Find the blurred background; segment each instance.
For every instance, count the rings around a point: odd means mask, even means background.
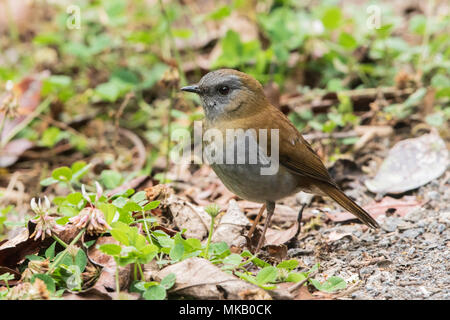
[[[208,71],[223,67],[234,68],[251,74],[262,83],[271,102],[283,111],[305,135],[336,177],[347,169],[356,167],[372,177],[391,146],[397,141],[433,131],[449,143],[448,120],[450,116],[450,18],[448,1],[302,1],[278,0],[268,1],[121,0],[73,1],[56,0],[26,1],[0,0],[0,240],[17,226],[23,226],[29,215],[30,198],[48,195],[52,200],[67,192],[67,186],[56,184],[49,177],[54,169],[65,166],[74,171],[88,164],[89,168],[75,184],[100,181],[105,189],[111,190],[124,185],[137,189],[163,182],[170,182],[193,202],[201,205],[229,197],[210,170],[196,166],[175,167],[168,162],[168,150],[173,146],[168,135],[176,128],[192,128],[193,121],[203,118],[197,97],[179,92],[180,86],[196,82]],[[68,216],[75,214],[62,208],[61,213]]]

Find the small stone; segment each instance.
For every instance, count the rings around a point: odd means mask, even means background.
[[[432,200],[438,201],[440,199],[440,195],[439,192],[435,191],[430,191],[427,193],[427,197]]]
[[[446,230],[446,226],[443,224],[439,224],[437,230],[438,228],[438,232],[441,233]]]
[[[295,257],[303,255],[309,255],[314,253],[314,251],[312,250],[303,249],[299,248],[292,248],[287,251],[287,255],[290,257]]]
[[[419,287],[419,288],[422,293],[424,297],[428,297],[430,296],[430,292],[424,287],[423,286]]]
[[[396,217],[387,217],[382,225],[382,229],[386,231],[387,232],[393,232],[397,229],[398,225],[402,222],[402,220]]]
[[[365,277],[370,275],[372,274],[374,269],[372,268],[374,267],[364,267],[359,270],[359,273],[361,277]]]
[[[380,245],[378,246],[385,247],[389,247],[391,243],[389,238],[383,238],[378,244]]]
[[[424,211],[422,208],[418,208],[418,209],[413,210],[406,214],[404,218],[405,220],[413,222],[417,222],[421,220],[424,216]]]
[[[415,229],[411,229],[407,230],[401,234],[404,236],[404,237],[412,239],[417,237],[423,233],[425,231],[421,228],[417,228]]]
[[[439,214],[439,222],[444,223],[450,224],[450,211],[441,211]]]

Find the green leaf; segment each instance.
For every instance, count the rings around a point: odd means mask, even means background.
[[[183,243],[175,243],[175,244],[170,251],[169,255],[172,260],[175,261],[179,261],[182,257],[184,253],[184,247]]]
[[[146,200],[146,192],[144,191],[140,191],[138,192],[131,197],[130,200],[135,201],[133,202],[140,203],[142,201]]]
[[[338,42],[340,45],[346,49],[351,50],[355,50],[358,45],[357,41],[355,39],[351,34],[344,32],[342,32],[339,37]]]
[[[314,279],[310,279],[310,281],[318,290],[326,292],[333,292],[341,289],[345,289],[346,288],[346,284],[345,280],[339,277],[334,276],[330,276],[325,282],[321,283],[318,280]]]
[[[129,245],[129,240],[127,235],[124,231],[116,229],[113,228],[110,232],[114,239],[127,246]]]
[[[231,254],[223,259],[223,264],[227,264],[235,266],[237,266],[242,262],[243,258],[238,254]]]
[[[441,113],[437,112],[426,116],[425,120],[429,125],[437,127],[441,127],[445,122],[445,116]]]
[[[72,170],[69,168],[65,166],[53,170],[52,174],[52,178],[53,178],[59,181],[70,181],[72,177]]]
[[[156,208],[160,205],[160,201],[158,200],[150,202],[144,206],[144,210],[147,211],[152,210]]]
[[[85,270],[88,260],[85,252],[81,249],[79,249],[75,257],[75,266],[76,264],[79,268],[82,273]]]
[[[53,259],[55,255],[55,252],[56,240],[52,245],[47,248],[44,255],[45,255],[45,257],[51,260]]]
[[[426,28],[427,20],[425,16],[421,14],[416,14],[410,19],[409,24],[409,26],[410,30],[417,34],[422,35],[424,35]]]
[[[220,20],[224,18],[229,16],[231,13],[231,8],[227,5],[228,6],[224,6],[216,10],[210,14],[207,17],[213,20]]]
[[[143,210],[143,208],[139,205],[136,203],[132,201],[128,201],[123,207],[123,210],[130,212],[139,212]]]
[[[174,37],[185,39],[187,39],[191,37],[193,33],[192,30],[188,29],[174,29],[172,30]]]
[[[292,270],[298,267],[299,263],[297,260],[293,259],[291,260],[287,260],[280,262],[277,266],[277,268],[282,269]]]
[[[323,14],[321,19],[323,24],[325,28],[330,29],[332,30],[337,28],[341,23],[342,17],[341,9],[338,7],[329,7]]]
[[[43,257],[35,255],[27,255],[24,257],[30,261],[41,261],[46,260]]]
[[[166,297],[166,290],[163,286],[159,285],[155,285],[148,288],[143,295],[143,297],[147,300],[164,300]]]
[[[408,108],[418,104],[424,97],[427,91],[427,89],[422,87],[417,90],[407,98],[407,99],[403,104]]]
[[[14,279],[15,278],[14,275],[8,272],[1,274],[0,277],[0,281],[4,281],[6,282]]]
[[[99,246],[98,245],[99,250],[100,250],[106,254],[113,256],[115,256],[120,255],[121,251],[121,246],[116,244],[104,244]]]
[[[275,282],[278,274],[278,272],[276,268],[272,266],[268,266],[260,270],[256,276],[256,282],[260,285],[266,284],[267,283],[271,283]]]
[[[308,277],[303,273],[298,273],[292,272],[290,273],[289,273],[285,280],[285,282],[299,282],[304,280]]]
[[[119,186],[123,180],[122,177],[120,173],[112,170],[103,170],[100,177],[102,184],[108,189],[113,189]]]
[[[111,224],[112,220],[113,220],[116,213],[116,208],[113,204],[107,203],[102,203],[97,207],[103,212],[106,222],[109,224]]]
[[[41,180],[40,184],[43,186],[48,186],[55,183],[59,182],[60,181],[51,177],[50,177],[42,180]]]
[[[51,148],[63,138],[63,137],[64,136],[60,135],[61,131],[59,128],[55,127],[48,127],[43,133],[39,144],[45,147]]]
[[[66,198],[69,203],[74,205],[77,206],[83,199],[83,197],[81,193],[79,192],[75,192],[75,193],[68,194]]]
[[[78,181],[87,173],[91,166],[91,164],[87,164],[83,161],[78,161],[74,163],[73,163],[71,167],[73,176],[72,177],[72,181]]]
[[[171,288],[175,283],[176,279],[176,275],[173,273],[171,273],[169,274],[161,280],[161,286],[162,286],[167,290]]]

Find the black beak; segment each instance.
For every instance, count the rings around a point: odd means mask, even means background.
[[[198,94],[200,94],[200,89],[198,85],[193,85],[189,86],[186,86],[180,89],[183,91],[190,92]]]

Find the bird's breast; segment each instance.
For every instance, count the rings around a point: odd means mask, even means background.
[[[231,135],[228,136],[224,135],[220,138],[205,143],[204,148],[204,153],[207,160],[217,175],[228,189],[240,197],[247,200],[257,202],[276,201],[298,191],[298,177],[294,175],[285,168],[279,165],[277,157],[267,156],[268,153],[262,145],[258,144],[255,135],[250,132],[244,132],[244,135],[236,134],[231,140]]]

